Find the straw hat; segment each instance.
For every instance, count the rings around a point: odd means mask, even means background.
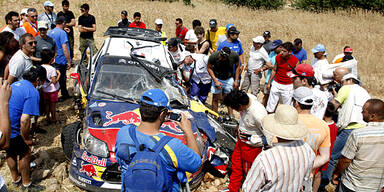
[[[275,136],[283,139],[292,140],[301,140],[307,135],[308,131],[307,127],[302,123],[298,119],[298,113],[296,109],[289,105],[280,104],[277,108],[275,114],[270,114],[263,118],[262,125],[265,131]]]

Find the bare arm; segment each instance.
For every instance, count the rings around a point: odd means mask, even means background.
[[[33,143],[32,139],[30,139],[30,131],[31,119],[30,115],[26,114],[22,114],[20,121],[20,134],[21,136],[24,140],[27,145],[32,145]]]
[[[203,54],[208,48],[209,50],[209,43],[207,42],[205,42],[202,46],[200,50],[197,49],[197,53],[199,54]]]
[[[70,23],[67,23],[67,26],[72,26],[72,27],[76,26],[76,21],[73,17],[73,20],[72,18]]]
[[[53,79],[51,80],[53,84],[56,84],[58,82],[61,75],[61,73],[57,70],[56,69],[57,76],[51,78]]]
[[[340,176],[343,171],[348,168],[348,167],[352,161],[352,160],[347,158],[343,156],[341,156],[335,169],[333,173],[332,180],[334,184],[338,184],[338,180],[337,180]]]
[[[182,122],[176,122],[180,128],[181,128],[184,133],[185,134],[187,147],[191,148],[194,152],[200,156],[200,151],[197,143],[193,133],[191,123],[189,119],[187,119],[187,116],[183,113],[181,113],[182,118],[181,121]]]
[[[6,65],[6,66],[4,70],[4,80],[8,80],[9,77],[9,65]],[[10,85],[11,84],[13,84],[9,81],[8,81]]]
[[[82,27],[85,31],[82,32],[95,32],[96,30],[96,24],[92,24],[92,27],[86,27],[82,26]]]
[[[239,86],[240,84],[239,80],[240,82],[241,68],[239,64],[239,63],[238,61],[235,65],[236,69],[235,67],[236,71],[235,69],[235,81],[233,85],[236,90]]]
[[[15,77],[11,75],[9,75],[7,80],[9,80],[7,81],[11,84],[16,81],[16,77]]]
[[[330,147],[322,147],[320,148],[319,149],[319,155],[317,155],[314,161],[313,169],[315,169],[322,166],[323,165],[327,162],[328,162],[330,154]]]
[[[62,43],[62,47],[64,54],[64,55],[67,61],[67,68],[68,70],[71,66],[70,59],[70,55],[69,50],[67,44],[68,43],[64,43],[63,45]]]
[[[341,105],[337,100],[333,99],[329,102],[331,102],[333,104],[334,108],[333,110],[331,109],[333,111],[336,111]]]
[[[277,64],[278,66],[277,62],[273,67],[271,73],[271,74],[269,78],[268,82],[266,86],[267,86],[267,90],[269,90],[273,79],[274,79],[277,69]]]
[[[78,28],[79,32],[89,32],[85,29],[86,28],[81,25],[78,25]]]
[[[2,134],[1,138],[0,139],[0,148],[3,149],[8,149],[9,147],[10,137],[11,131],[9,115],[9,101],[11,94],[11,89],[10,85],[7,81],[0,78],[0,105],[0,130]]]

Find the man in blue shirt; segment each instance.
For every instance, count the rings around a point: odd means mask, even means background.
[[[51,32],[50,30],[49,36],[53,38],[55,40],[56,44],[56,51],[57,55],[55,59],[55,66],[57,70],[61,73],[59,80],[60,87],[62,96],[60,100],[62,100],[66,99],[70,97],[67,90],[66,83],[66,70],[70,69],[71,68],[71,64],[68,38],[66,33],[64,30],[65,25],[64,20],[65,22],[65,16],[61,16],[56,18],[56,27]]]
[[[307,59],[307,53],[304,49],[303,47],[302,49],[302,40],[300,38],[296,38],[294,41],[294,48],[292,54],[293,55],[299,60],[299,63],[305,63]]]
[[[234,51],[238,54],[240,59],[239,66],[241,66],[244,62],[244,57],[243,53],[244,53],[241,42],[238,38],[240,33],[236,28],[235,26],[231,26],[227,31],[227,39],[221,43],[220,44],[217,49],[217,51],[219,51],[223,48],[225,47],[229,47],[232,51]],[[233,74],[235,74],[235,70],[236,70],[235,64],[233,64]],[[242,72],[242,69],[241,70]]]
[[[30,148],[33,144],[33,141],[30,135],[31,116],[39,116],[39,93],[35,87],[42,85],[46,79],[46,69],[40,66],[38,67],[33,67],[23,75],[23,80],[15,82],[11,85],[12,91],[11,97],[9,101],[9,112],[11,128],[10,146],[7,150],[7,163],[10,170],[13,181],[16,185],[22,183],[22,187],[26,189],[39,189],[39,186],[31,185],[30,170],[31,153]],[[19,156],[19,162],[17,160]]]
[[[126,170],[129,164],[129,160],[130,155],[136,152],[135,145],[129,133],[129,129],[134,126],[138,142],[145,145],[147,147],[153,149],[157,141],[166,135],[159,132],[161,126],[167,116],[169,107],[169,101],[167,96],[161,89],[150,89],[141,96],[140,110],[141,122],[138,127],[136,125],[132,124],[122,127],[117,134],[115,153],[116,153],[116,158],[123,170]],[[201,163],[200,152],[195,138],[192,131],[191,122],[187,119],[186,114],[182,113],[180,122],[175,122],[185,134],[187,142],[185,146],[179,139],[174,138],[168,142],[160,153],[160,155],[167,163],[167,167],[168,175],[173,175],[173,177],[168,179],[173,181],[172,191],[178,191],[178,181],[175,181],[177,171],[194,173],[199,170]],[[124,179],[122,174],[122,184],[124,187]]]

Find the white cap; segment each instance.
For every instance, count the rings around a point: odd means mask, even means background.
[[[155,22],[156,25],[162,25],[163,23],[162,19],[156,19]]]
[[[43,20],[39,20],[41,21],[38,21],[38,29],[42,28],[47,29],[48,29],[48,22]]]
[[[357,77],[357,76],[351,73],[344,75],[342,79],[342,81],[350,79],[354,79],[361,83],[361,82]]]
[[[49,6],[50,7],[54,7],[54,4],[50,1],[45,1],[44,3],[44,7]]]
[[[27,14],[28,8],[24,8],[22,9],[20,14],[24,14],[27,15],[28,13]]]
[[[263,44],[265,41],[264,37],[262,36],[258,36],[252,39],[254,43],[259,43]]]
[[[293,94],[293,98],[298,102],[305,105],[313,105],[314,99],[313,93],[311,89],[307,87],[303,86],[302,86],[295,89]]]

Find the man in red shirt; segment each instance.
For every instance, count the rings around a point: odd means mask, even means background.
[[[282,99],[282,103],[285,104],[291,105],[292,102],[293,86],[291,78],[287,75],[288,71],[292,71],[299,62],[297,58],[292,54],[293,48],[293,44],[290,42],[286,42],[282,44],[282,49],[281,54],[276,56],[276,63],[272,71],[270,78],[266,87],[267,90],[270,90],[270,95],[268,100],[266,109],[268,113],[273,113],[278,103],[280,96]]]
[[[146,25],[142,22],[140,21],[141,19],[141,13],[139,12],[135,12],[133,16],[134,20],[132,23],[130,23],[128,27],[137,28],[139,28],[146,29]]]
[[[183,26],[183,22],[181,18],[177,18],[175,23],[176,27],[176,37],[181,39],[183,44],[184,44],[186,34],[188,31],[188,29],[187,28]]]

